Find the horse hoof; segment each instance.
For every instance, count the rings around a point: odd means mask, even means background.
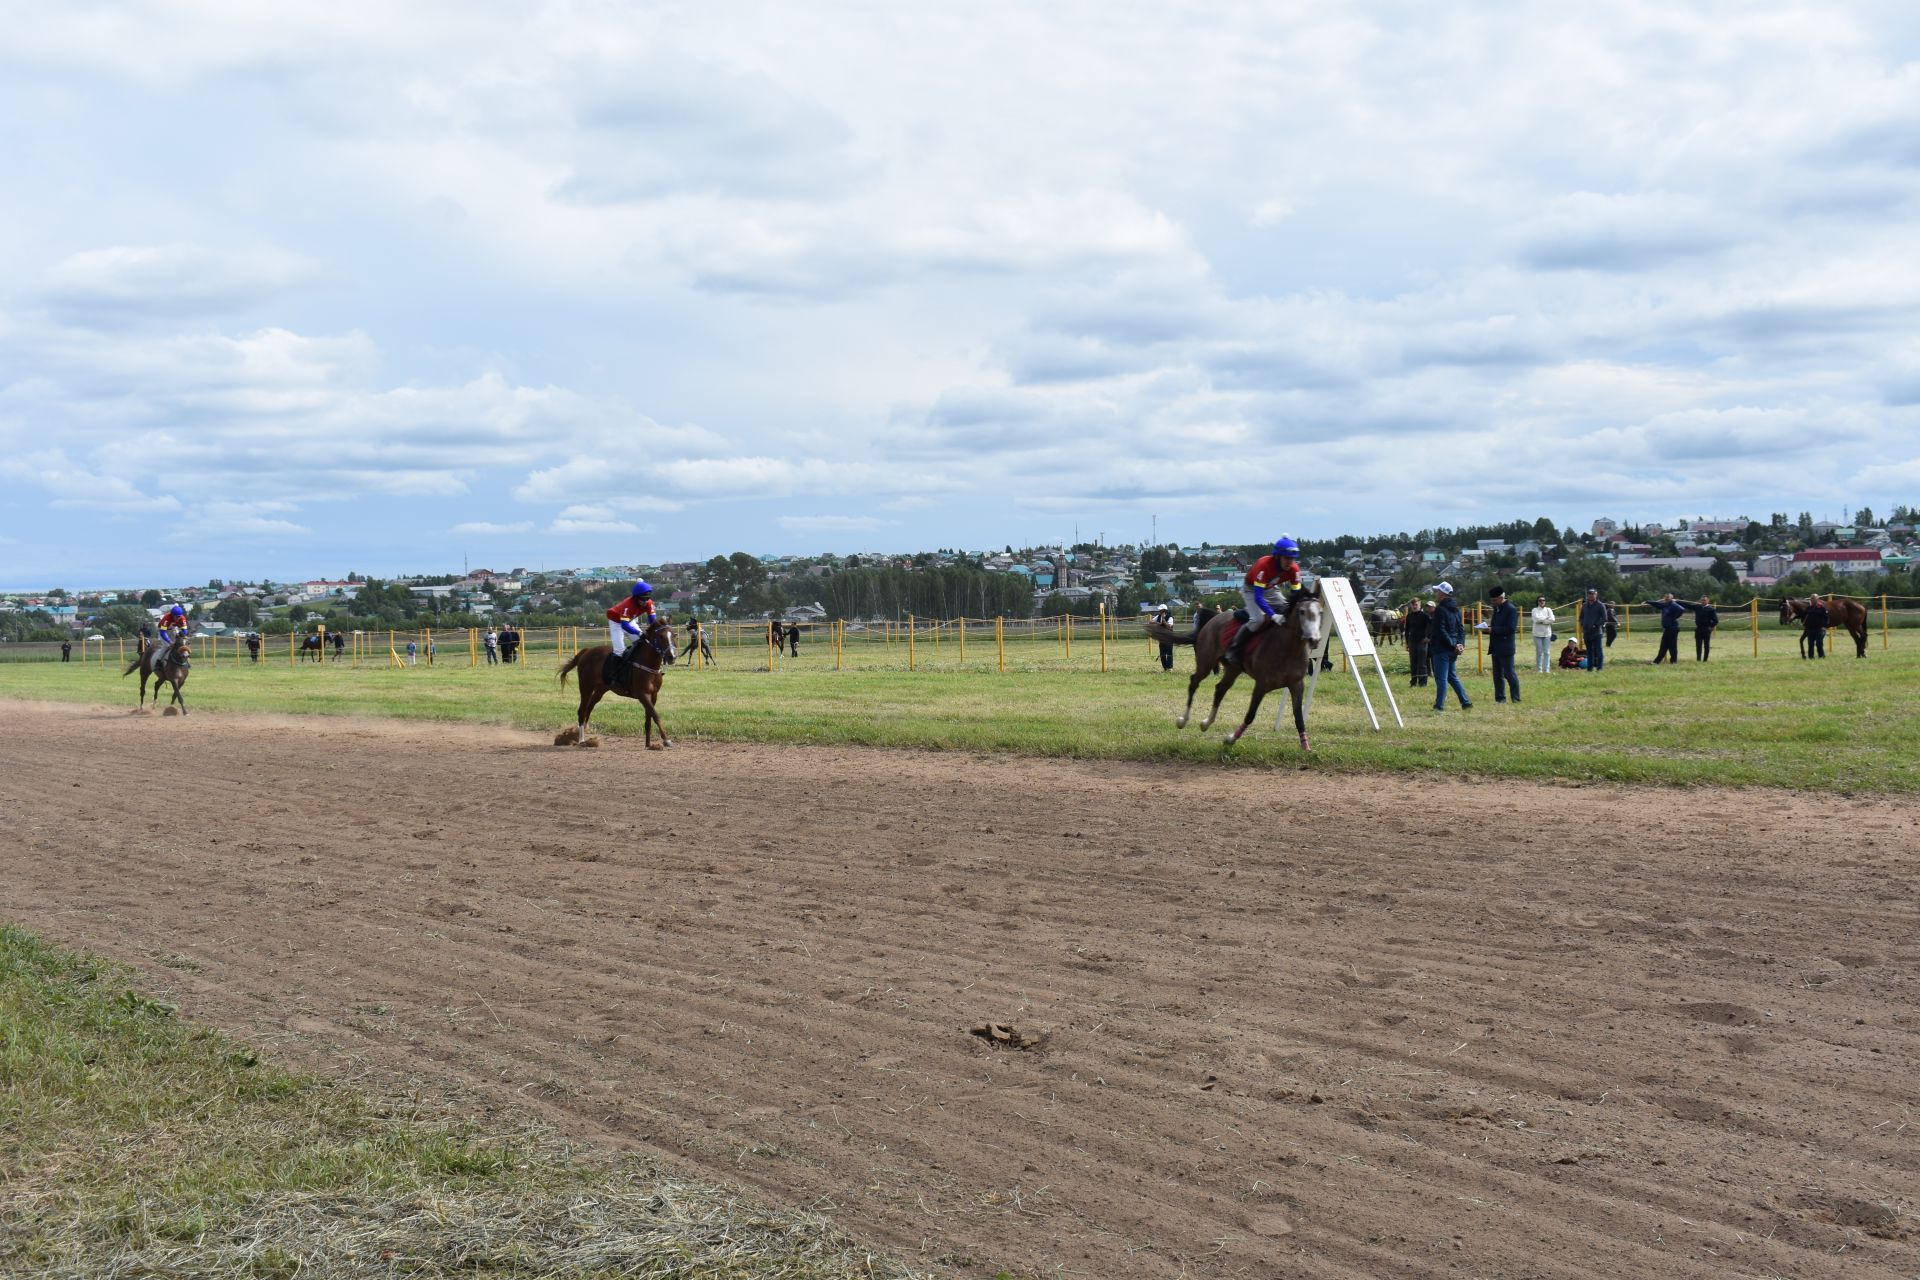
[[[664,749],[662,745],[649,741],[646,745],[646,749],[652,751],[656,751]]]

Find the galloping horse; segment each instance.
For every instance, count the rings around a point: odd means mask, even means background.
[[[1843,629],[1851,635],[1856,645],[1856,657],[1865,658],[1868,641],[1868,610],[1861,602],[1830,594],[1825,599],[1835,629]],[[1783,598],[1778,621],[1784,626],[1795,620],[1801,620],[1804,628],[1804,618],[1810,603],[1809,599]]]
[[[614,662],[608,671],[613,652],[611,645],[597,645],[579,652],[562,667],[558,676],[563,686],[569,673],[578,670],[580,696],[577,723],[571,740],[586,746],[586,728],[593,710],[602,697],[609,692],[638,700],[644,708],[646,748],[654,750],[673,746],[656,711],[656,698],[662,683],[664,666],[674,663],[677,657],[672,626],[656,619],[638,642],[644,647],[632,662]],[[660,726],[661,745],[657,748],[651,739],[655,724]],[[650,656],[653,666],[645,665]]]
[[[170,649],[164,662],[156,670],[151,666],[150,657],[155,647],[143,638],[136,658],[123,672],[123,678],[139,669],[141,676],[139,706],[144,707],[148,679],[152,679],[154,687],[154,705],[159,706],[159,689],[164,684],[172,684],[172,693],[169,706],[177,705],[182,715],[188,713],[182,694],[182,686],[189,675],[191,653],[187,639],[183,636]]]
[[[1296,593],[1286,618],[1255,635],[1237,664],[1224,658],[1235,616],[1202,608],[1197,616],[1194,633],[1179,635],[1167,625],[1149,622],[1146,630],[1156,641],[1194,645],[1197,667],[1190,681],[1186,708],[1175,723],[1184,728],[1190,718],[1194,695],[1202,681],[1219,670],[1224,672],[1216,687],[1212,705],[1199,727],[1204,731],[1216,720],[1224,695],[1243,671],[1256,682],[1245,719],[1226,739],[1225,747],[1236,743],[1252,723],[1267,691],[1285,686],[1289,691],[1301,750],[1310,750],[1303,709],[1304,688],[1321,635],[1322,607],[1318,588]]]

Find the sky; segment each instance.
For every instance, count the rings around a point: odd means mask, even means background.
[[[1920,7],[1900,2],[1303,3],[591,3],[0,0],[0,589],[662,562],[713,555],[1028,545],[1061,538],[1243,542],[1552,516],[1559,524],[1920,506]]]

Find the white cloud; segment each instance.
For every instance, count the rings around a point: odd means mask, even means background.
[[[182,316],[235,310],[264,301],[312,277],[314,265],[298,255],[272,250],[214,250],[196,246],[122,246],[82,251],[65,258],[47,271],[40,295],[59,312],[82,322],[116,324],[153,315]]]
[[[534,527],[533,521],[498,522],[472,521],[458,523],[451,528],[450,532],[456,535],[480,535],[484,536],[522,534],[530,532]]]
[[[848,515],[815,515],[803,516],[785,515],[777,518],[777,524],[788,531],[801,533],[868,532],[891,526],[897,522],[870,516]]]

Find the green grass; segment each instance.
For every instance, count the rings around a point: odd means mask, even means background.
[[[117,966],[54,950],[16,929],[0,925],[0,1274],[48,1278],[369,1276],[678,1277],[801,1280],[908,1273],[876,1261],[809,1216],[767,1216],[715,1191],[678,1181],[651,1161],[577,1153],[543,1131],[495,1132],[408,1105],[383,1105],[353,1090],[276,1069],[243,1046],[177,1017],[171,1007],[141,994]]]
[[[1384,732],[1370,731],[1350,676],[1337,668],[1322,675],[1310,723],[1314,768],[1876,791],[1920,791],[1920,721],[1914,716],[1920,642],[1897,634],[1889,651],[1874,634],[1866,661],[1855,660],[1845,638],[1825,663],[1798,661],[1794,633],[1764,621],[1760,658],[1743,628],[1729,627],[1709,665],[1693,664],[1688,631],[1679,668],[1650,667],[1656,637],[1644,626],[1617,642],[1605,672],[1531,675],[1531,646],[1522,652],[1523,704],[1498,707],[1470,652],[1463,664],[1475,710],[1433,715],[1430,690],[1409,690],[1403,650],[1387,649],[1385,661],[1408,725],[1397,730],[1375,686]],[[964,668],[953,640],[915,645],[915,671],[907,671],[906,646],[871,640],[848,647],[845,670],[835,671],[831,646],[817,638],[769,674],[762,648],[722,648],[719,669],[670,671],[661,710],[677,739],[836,743],[1114,759],[1218,761],[1221,733],[1173,728],[1192,656],[1181,649],[1175,675],[1163,675],[1137,630],[1109,650],[1110,671],[1100,672],[1098,642],[1083,633],[1068,659],[1057,640],[1009,643],[1008,670],[998,673],[990,635],[971,638]],[[374,666],[198,663],[187,690],[194,709],[381,716],[478,722],[552,731],[572,723],[573,693],[557,688],[553,653],[535,653],[532,666],[472,668],[443,648],[441,666],[398,669]],[[134,688],[112,664],[0,664],[0,697],[132,704]],[[1291,725],[1274,730],[1285,698],[1272,699],[1231,758],[1242,763],[1298,763]],[[613,735],[640,731],[638,705],[610,699],[596,714],[595,727]],[[1244,684],[1227,696],[1222,724],[1237,723],[1247,704]]]

